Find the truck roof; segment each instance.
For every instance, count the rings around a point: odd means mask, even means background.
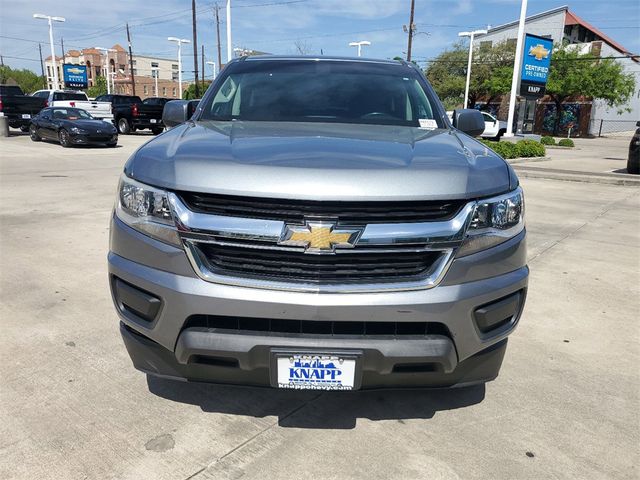
[[[386,64],[392,64],[396,65],[401,64],[407,64],[407,62],[403,60],[385,59],[380,59],[361,57],[335,56],[309,56],[287,55],[257,55],[253,56],[249,56],[241,57],[235,61],[289,61],[294,60],[321,61],[330,61],[334,62],[338,61],[367,63]]]

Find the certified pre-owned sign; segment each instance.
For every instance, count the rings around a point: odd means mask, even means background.
[[[75,88],[87,88],[88,84],[87,79],[87,67],[83,65],[63,64],[63,72],[64,82],[66,87]]]
[[[522,64],[520,94],[529,97],[542,97],[545,92],[545,88],[549,72],[553,43],[552,39],[528,34],[526,34],[524,44],[523,60]]]

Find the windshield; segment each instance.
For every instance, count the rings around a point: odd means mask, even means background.
[[[215,93],[207,97],[200,119],[217,120],[235,120],[348,123],[419,126],[422,120],[434,120],[437,126],[442,127],[441,120],[435,118],[433,105],[422,86],[417,73],[410,67],[400,64],[356,62],[293,60],[242,61],[231,66],[223,82]]]
[[[71,108],[56,108],[53,112],[53,118],[56,119],[72,120],[87,119],[93,119],[93,117],[87,112],[81,109]]]
[[[53,99],[55,101],[85,101],[88,99],[84,93],[64,92],[55,92]]]

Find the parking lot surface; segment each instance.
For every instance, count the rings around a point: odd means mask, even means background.
[[[149,378],[133,369],[118,332],[118,320],[110,300],[107,279],[108,224],[119,174],[126,159],[150,135],[121,136],[119,148],[63,149],[56,144],[33,143],[25,136],[11,137],[0,142],[0,326],[0,479],[161,479],[302,478],[433,479],[516,478],[637,479],[640,460],[640,219],[638,187],[527,178],[522,181],[525,190],[531,275],[527,305],[520,326],[511,338],[499,379],[482,387],[445,391],[299,392],[181,383]]]

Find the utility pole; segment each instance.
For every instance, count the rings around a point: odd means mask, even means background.
[[[196,24],[196,5],[195,0],[192,0],[192,21],[193,43],[193,51],[194,65],[195,81],[194,85],[195,91],[195,97],[199,99],[199,86],[198,63],[197,35]]]
[[[136,96],[135,87],[135,82],[134,73],[133,60],[132,47],[130,33],[128,24],[127,22],[126,27],[128,44],[129,56],[130,67],[130,71],[132,90],[132,95]]]
[[[65,61],[65,56],[64,41],[62,37],[61,38],[61,49],[62,51],[63,65]]]
[[[204,94],[205,88],[205,56],[204,52],[205,48],[203,43],[201,46],[201,56],[202,76],[202,88]]]
[[[415,0],[411,0],[410,20],[408,27],[408,35],[407,58],[407,62],[411,61],[412,40],[415,27],[414,22],[414,18]]]
[[[217,38],[217,48],[218,62],[218,66],[220,69],[221,61],[221,53],[220,32],[219,10],[219,8],[218,4],[216,4],[215,9],[216,28]]]
[[[43,85],[46,90],[47,85],[46,80],[44,68],[44,65],[42,57],[42,50],[40,42],[39,45],[39,53],[41,69],[42,74],[43,84]]]

